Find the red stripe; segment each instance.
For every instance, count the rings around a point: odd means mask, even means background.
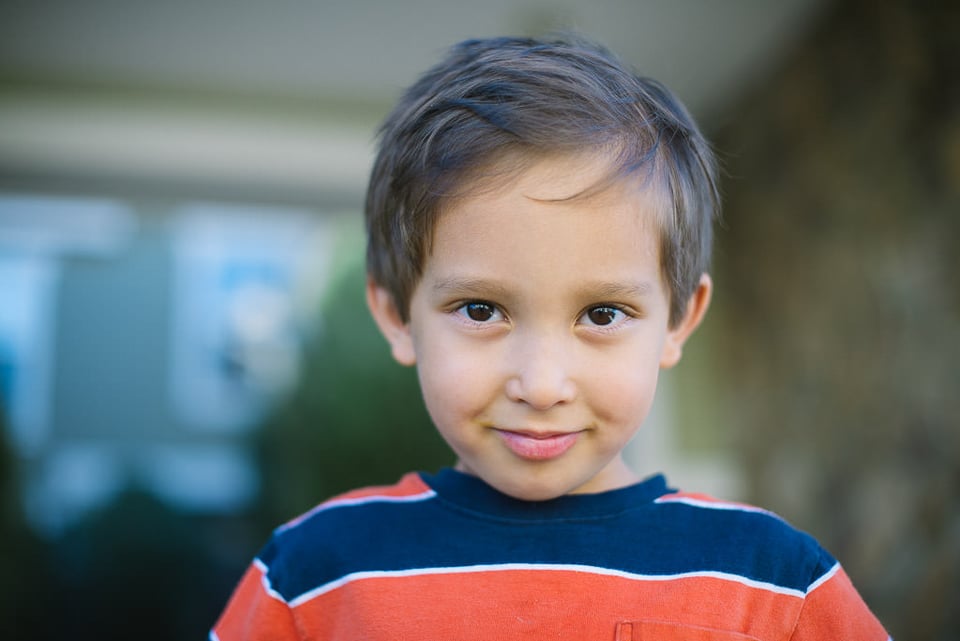
[[[393,498],[399,498],[421,494],[432,490],[416,473],[408,473],[402,477],[398,483],[392,485],[376,486],[358,489],[334,497],[325,503],[346,500],[351,500],[381,496]]]
[[[352,582],[295,607],[296,618],[319,639],[352,638],[391,639],[447,638],[467,641],[503,638],[548,639],[564,638],[583,639],[613,638],[618,624],[643,619],[680,622],[697,621],[697,625],[764,638],[788,638],[804,603],[799,597],[783,595],[710,577],[694,577],[665,581],[641,581],[569,571],[506,570],[494,572],[368,578]]]

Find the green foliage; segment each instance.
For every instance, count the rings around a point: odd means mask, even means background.
[[[134,635],[139,639],[160,641],[170,639],[202,638],[215,618],[235,577],[235,568],[221,566],[199,523],[177,513],[149,494],[134,488],[125,492],[109,505],[88,515],[62,535],[52,547],[53,577],[45,603],[55,615],[47,624],[47,635],[34,633],[30,638],[121,640]]]
[[[37,639],[47,624],[43,597],[47,588],[49,568],[44,555],[45,551],[43,544],[27,527],[21,505],[17,458],[7,438],[6,412],[0,403],[0,539],[3,543],[6,554],[3,572],[0,576],[0,639],[12,639],[25,638],[32,635]]]
[[[395,364],[367,309],[364,294],[365,272],[361,264],[349,264],[333,282],[321,311],[320,328],[307,350],[300,382],[288,399],[269,417],[260,433],[258,448],[262,466],[263,484],[261,517],[274,524],[288,519],[336,493],[366,485],[391,483],[410,470],[434,470],[452,462],[452,454],[434,429],[423,404],[414,369]]]

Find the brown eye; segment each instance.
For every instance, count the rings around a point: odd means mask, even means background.
[[[599,326],[606,326],[616,322],[618,315],[623,313],[617,308],[601,306],[589,309],[586,313],[587,318],[591,324]]]
[[[485,322],[490,320],[494,317],[496,310],[493,306],[488,303],[478,302],[473,302],[471,303],[467,303],[464,307],[464,312],[469,319],[478,322]]]

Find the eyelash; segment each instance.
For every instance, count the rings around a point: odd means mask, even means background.
[[[589,306],[577,316],[578,324],[582,324],[599,331],[614,331],[630,319],[634,319],[639,316],[629,309],[621,305],[612,303],[602,303]],[[458,304],[453,311],[465,322],[477,327],[481,327],[496,321],[506,319],[506,315],[496,304],[482,300],[471,300]],[[598,310],[609,310],[620,316],[608,324],[582,323],[582,319],[587,318],[590,313]],[[473,306],[489,311],[490,317],[480,320],[470,317],[470,311]]]
[[[590,313],[599,310],[606,310],[611,311],[618,315],[614,320],[607,324],[599,324],[590,322],[589,327],[605,331],[611,331],[617,328],[629,319],[637,317],[627,309],[620,305],[608,303],[604,303],[591,306],[581,313],[577,320],[588,318]]]
[[[501,309],[496,305],[487,301],[479,300],[470,300],[462,303],[457,306],[454,311],[461,319],[470,324],[478,327],[491,323],[491,318],[483,320],[478,320],[469,316],[469,310],[471,306],[489,308],[492,317],[498,315],[503,319],[505,315]]]

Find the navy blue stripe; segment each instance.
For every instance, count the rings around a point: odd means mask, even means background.
[[[512,563],[586,565],[645,575],[665,575],[709,571],[732,574],[802,592],[835,562],[811,538],[768,514],[730,510],[705,509],[680,503],[645,503],[606,517],[536,520],[503,520],[454,505],[439,497],[412,503],[376,503],[335,508],[319,512],[296,527],[276,535],[258,557],[268,566],[273,587],[288,600],[354,572],[408,570],[412,569]]]

